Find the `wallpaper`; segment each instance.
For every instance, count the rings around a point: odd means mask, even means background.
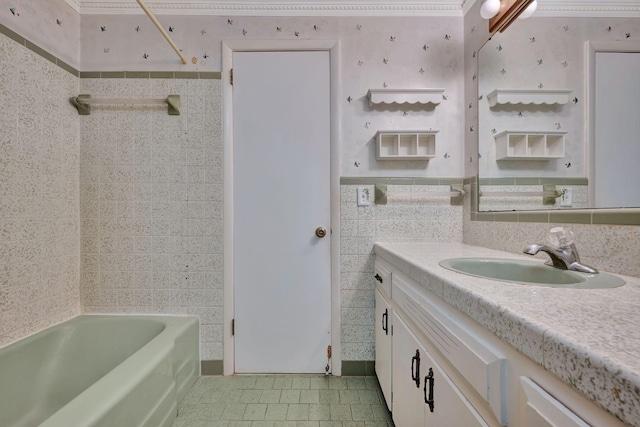
[[[587,88],[585,84],[586,41],[640,40],[640,19],[602,18],[531,18],[527,20],[518,20],[504,33],[495,35],[478,53],[478,104],[480,121],[477,130],[479,141],[479,165],[481,178],[526,176],[567,177],[584,177],[588,175],[586,159],[585,121]],[[566,132],[564,139],[565,148],[564,158],[542,161],[497,161],[495,136],[504,131]],[[505,105],[489,107],[486,96],[495,89],[557,90],[562,89],[571,90],[567,104],[539,105],[529,104]]]
[[[267,40],[331,39],[340,41],[340,106],[341,176],[404,176],[459,177],[462,173],[462,129],[463,71],[461,18],[445,17],[389,17],[385,18],[365,17],[254,17],[164,16],[157,17],[188,59],[188,65],[182,65],[178,57],[145,15],[112,16],[87,14],[82,20],[81,57],[84,71],[139,70],[221,71],[221,41],[234,39]],[[436,158],[426,161],[377,161],[374,140],[377,130],[438,130],[436,145]],[[444,88],[443,99],[437,107],[395,107],[371,109],[368,104],[367,91],[373,88],[411,89],[416,88]]]
[[[80,23],[80,15],[63,0],[30,1],[20,0],[0,0],[0,23],[41,48],[77,69],[80,67],[79,58]]]

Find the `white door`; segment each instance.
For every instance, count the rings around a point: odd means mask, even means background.
[[[328,51],[281,51],[277,52],[233,52],[233,59],[233,193],[235,336],[235,370],[239,373],[324,373],[327,362],[327,349],[331,342],[330,123],[330,64]],[[325,228],[326,236],[322,238],[316,235],[316,228]]]
[[[595,208],[640,206],[640,188],[637,184],[640,180],[640,122],[639,118],[640,104],[640,53],[630,52],[596,52],[595,117]]]

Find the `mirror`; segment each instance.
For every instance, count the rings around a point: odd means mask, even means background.
[[[640,82],[640,18],[574,17],[535,17],[516,20],[505,33],[496,33],[478,52],[478,98],[479,211],[499,211],[609,207],[640,207],[640,147],[638,143],[640,132]],[[609,69],[596,67],[596,57],[598,64],[610,62]],[[597,103],[592,100],[597,96],[600,101],[608,95],[609,101]],[[611,58],[618,51],[624,52],[620,58]],[[618,176],[606,177],[608,172],[618,172]],[[604,197],[615,193],[615,198]]]

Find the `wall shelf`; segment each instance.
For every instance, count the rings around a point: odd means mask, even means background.
[[[376,148],[378,160],[428,160],[436,156],[435,146],[437,130],[429,130],[427,131],[378,131],[376,134]]]
[[[532,90],[510,89],[496,89],[487,95],[487,100],[491,108],[497,105],[516,104],[532,104],[539,105],[543,104],[550,105],[563,105],[569,102],[569,96],[573,90],[569,89],[549,90]]]
[[[384,104],[395,104],[400,105],[404,104],[419,105],[438,105],[442,100],[444,89],[370,89],[367,95],[370,107],[375,105]]]
[[[536,160],[543,161],[560,158],[564,157],[565,143],[564,139],[567,132],[557,131],[538,132],[518,131],[505,131],[495,135],[496,149],[496,160]]]

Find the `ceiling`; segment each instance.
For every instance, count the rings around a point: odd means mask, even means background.
[[[325,0],[166,0],[145,0],[146,5],[156,14],[196,15],[277,15],[282,16],[309,15],[364,16],[368,15],[387,16],[460,16],[478,0]],[[618,16],[630,13],[637,17],[640,12],[640,0],[538,0],[538,13],[545,15],[560,15],[567,13],[582,15]],[[143,13],[136,0],[64,0],[81,14],[134,14]]]

